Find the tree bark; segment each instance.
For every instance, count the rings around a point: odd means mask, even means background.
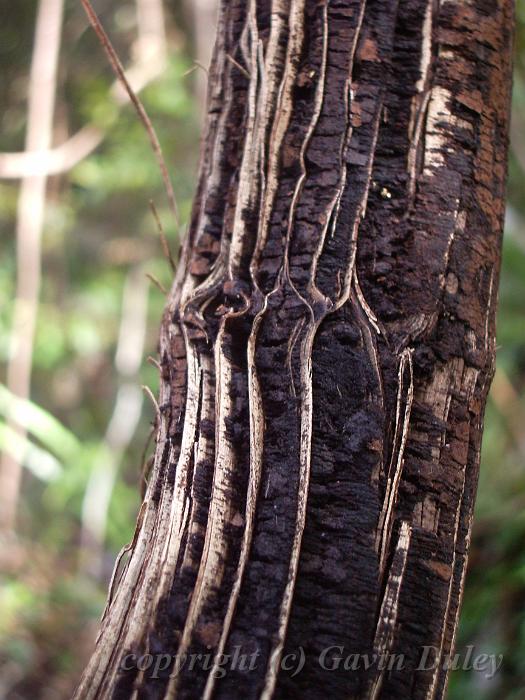
[[[155,460],[134,539],[106,608],[96,649],[77,692],[76,698],[390,698],[442,698],[447,684],[446,658],[453,648],[465,572],[479,462],[483,413],[495,357],[495,316],[504,203],[514,3],[509,0],[234,0],[221,3],[216,46],[210,76],[207,127],[191,224],[160,332],[161,383]],[[433,647],[435,664],[420,668],[424,647]],[[348,658],[357,668],[335,667],[334,656]],[[382,654],[398,664],[386,671],[377,660]]]

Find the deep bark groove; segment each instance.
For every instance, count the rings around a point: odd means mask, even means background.
[[[423,646],[433,645],[444,660],[453,647],[463,583],[478,469],[483,412],[495,358],[495,318],[506,166],[513,11],[511,0],[235,0],[221,3],[217,43],[210,75],[208,122],[201,158],[201,170],[190,228],[161,328],[160,357],[162,372],[155,460],[134,540],[107,606],[96,649],[77,693],[78,698],[337,698],[442,698],[448,677],[442,663],[427,671],[417,670]],[[140,668],[128,655],[258,654],[254,668],[231,667],[223,678],[215,666]],[[318,658],[327,647],[343,647],[343,655],[404,654],[403,670],[323,670]],[[305,665],[296,676],[279,661],[302,649]]]

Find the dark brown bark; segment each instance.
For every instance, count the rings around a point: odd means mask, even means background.
[[[78,698],[401,698],[442,698],[448,677],[442,662],[427,671],[417,669],[424,646],[433,646],[443,662],[453,647],[463,583],[477,478],[484,406],[494,364],[495,317],[505,182],[513,11],[511,0],[236,0],[222,3],[210,87],[208,123],[192,220],[178,274],[162,324],[160,350],[162,376],[155,462],[128,560],[108,604],[97,647],[77,694]],[[232,662],[223,678],[200,660],[160,671],[136,660],[148,655],[236,653],[256,659],[249,669]],[[382,671],[377,663],[366,669],[324,671],[319,656],[327,647],[343,647],[343,655],[403,654],[403,669]],[[279,663],[294,653],[305,665],[296,676]]]

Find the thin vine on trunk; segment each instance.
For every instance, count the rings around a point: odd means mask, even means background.
[[[209,84],[208,115],[191,225],[161,326],[159,358],[161,379],[155,458],[134,539],[115,577],[93,656],[77,691],[76,698],[332,698],[443,698],[447,681],[446,657],[453,649],[464,578],[478,472],[484,406],[494,367],[496,307],[505,188],[513,18],[512,0],[222,0]],[[359,659],[356,670],[337,663],[335,657]],[[431,646],[435,659],[421,668],[422,653]],[[372,661],[387,657],[399,662],[391,667]]]

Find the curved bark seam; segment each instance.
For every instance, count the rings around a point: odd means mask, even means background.
[[[410,420],[414,391],[414,381],[412,357],[412,349],[407,349],[401,354],[398,376],[398,402],[396,412],[396,425],[393,449],[382,512],[379,519],[378,532],[379,538],[378,545],[380,577],[383,576],[387,558],[393,520],[393,512],[397,498],[398,489],[404,464],[404,452],[410,427]],[[409,374],[408,389],[404,398],[405,408],[400,431],[400,411],[403,399],[404,389],[404,375],[407,367]],[[395,469],[392,475],[391,471],[395,461]],[[395,446],[399,438],[399,449]]]
[[[373,646],[375,656],[380,659],[380,666],[383,655],[390,650],[396,625],[401,589],[407,562],[412,533],[412,526],[406,521],[402,521],[400,531],[380,609]],[[369,691],[371,700],[376,700],[380,692],[384,674],[384,667],[381,667],[372,683]]]
[[[231,361],[225,356],[222,345],[228,314],[222,319],[220,328],[215,344],[215,365],[217,382],[216,391],[216,409],[218,413],[216,425],[216,453],[211,502],[205,536],[204,547],[194,588],[179,647],[179,654],[184,654],[190,642],[200,614],[207,598],[220,578],[220,561],[225,547],[222,530],[227,519],[230,505],[226,496],[235,461],[235,454],[225,434],[224,421],[231,408],[228,387],[231,382],[232,372]],[[257,54],[258,40],[255,16],[255,6],[253,0],[250,4],[248,24],[250,28],[251,44],[252,72],[249,91],[249,107],[248,124],[241,167],[239,188],[237,194],[235,217],[231,243],[228,247],[228,275],[231,279],[233,275],[233,262],[238,263],[238,258],[234,261],[231,256],[236,254],[237,248],[242,244],[244,229],[243,215],[245,206],[252,196],[252,181],[249,177],[252,153],[252,143],[256,114],[257,70]],[[170,681],[165,698],[175,698],[179,676],[175,675]],[[220,270],[226,274],[226,266]]]

